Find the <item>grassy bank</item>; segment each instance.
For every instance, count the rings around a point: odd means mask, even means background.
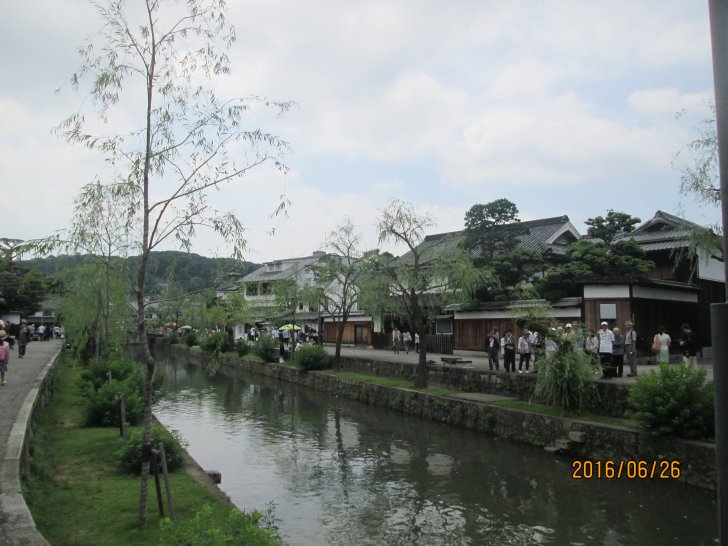
[[[417,390],[435,396],[456,396],[460,391],[441,387],[434,387],[432,386],[421,389],[414,387],[412,381],[404,379],[381,376],[356,372],[327,370],[321,373],[323,373],[357,381],[366,382],[389,387],[410,389],[411,390]]]
[[[148,530],[137,530],[140,478],[119,470],[117,452],[123,443],[116,428],[82,428],[82,400],[79,385],[81,368],[69,357],[63,357],[58,366],[53,398],[38,420],[33,442],[33,459],[30,475],[23,480],[23,493],[39,530],[52,545],[158,545],[163,538],[152,479],[150,483]],[[178,523],[181,529],[194,525],[195,514],[205,505],[210,505],[210,513],[205,515],[206,523],[217,529],[225,526],[232,509],[230,504],[206,484],[197,481],[188,469],[171,473],[171,482]],[[269,544],[265,541],[254,544]]]

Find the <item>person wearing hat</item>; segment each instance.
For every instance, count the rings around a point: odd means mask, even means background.
[[[597,334],[599,341],[599,357],[603,372],[603,378],[613,378],[616,374],[616,369],[613,368],[612,359],[613,347],[615,339],[613,332],[608,327],[608,323],[605,321],[601,321],[601,328]]]
[[[26,347],[30,340],[30,334],[26,320],[22,320],[19,334],[18,339],[18,357],[23,358],[26,351]]]
[[[3,386],[7,385],[5,377],[8,369],[8,365],[10,352],[10,347],[8,342],[6,341],[8,336],[4,330],[0,330],[0,386]]]
[[[528,329],[524,329],[522,336],[518,340],[517,350],[520,355],[518,372],[523,374],[523,365],[525,360],[525,372],[528,373],[531,356],[531,352],[530,333]]]

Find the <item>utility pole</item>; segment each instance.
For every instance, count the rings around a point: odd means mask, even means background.
[[[716,453],[719,538],[721,545],[728,546],[728,374],[724,365],[728,357],[728,338],[725,334],[728,329],[728,298],[726,302],[711,305],[711,330],[713,346],[713,363],[715,394]],[[728,297],[728,58],[728,0],[709,0],[709,10],[713,64],[720,182],[721,210],[723,233],[723,249],[726,286],[726,296]]]

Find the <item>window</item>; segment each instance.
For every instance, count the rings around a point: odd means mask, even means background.
[[[250,284],[246,284],[246,295],[250,296],[254,296],[258,295],[258,284],[256,283],[248,283]]]
[[[259,295],[270,295],[272,292],[270,283],[261,283],[259,293]]]
[[[299,303],[298,308],[299,311],[303,311],[304,307],[304,304],[303,303]]]

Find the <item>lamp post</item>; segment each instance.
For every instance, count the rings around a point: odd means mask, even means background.
[[[728,227],[728,0],[709,0],[709,9],[714,80],[719,165],[724,264],[727,296],[728,292]],[[724,336],[728,328],[728,301],[711,305],[711,330],[713,346],[713,362],[715,397],[716,453],[719,532],[720,544],[728,546],[728,376],[724,364],[728,356],[728,336]]]

